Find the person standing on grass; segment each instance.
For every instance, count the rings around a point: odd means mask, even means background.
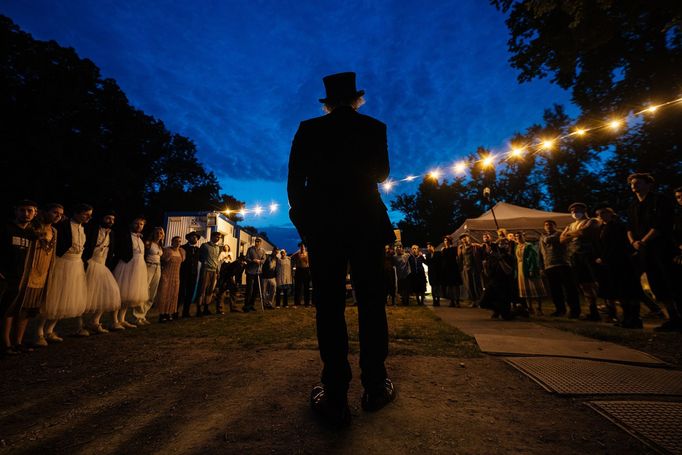
[[[159,314],[159,322],[165,322],[173,320],[176,316],[177,310],[180,279],[180,270],[181,264],[184,260],[184,250],[180,248],[181,240],[180,236],[174,236],[171,241],[171,246],[164,248],[161,258],[161,275],[155,301],[157,303]]]
[[[157,226],[153,228],[152,233],[145,242],[145,261],[147,269],[148,295],[149,294],[148,300],[138,307],[133,308],[133,313],[136,319],[136,325],[146,325],[150,324],[146,317],[154,302],[158,288],[161,275],[161,257],[163,253],[163,244],[165,237],[165,233],[162,227]]]
[[[278,258],[277,257],[276,274],[276,282],[277,288],[276,305],[279,309],[281,303],[281,308],[288,308],[288,296],[293,282],[291,261],[284,249],[282,249]]]
[[[424,267],[425,259],[418,245],[412,245],[410,251],[409,259],[410,269],[414,272],[409,276],[411,277],[410,288],[411,292],[415,294],[417,305],[423,306],[424,304],[426,289],[426,273]]]
[[[262,242],[260,238],[256,238],[253,245],[248,248],[246,255],[246,292],[243,312],[247,313],[255,310],[255,306],[256,297],[262,298],[262,266],[265,260],[266,256],[265,250],[261,246]]]
[[[412,271],[410,263],[410,254],[404,251],[402,243],[398,242],[395,245],[395,254],[393,257],[394,265],[397,277],[397,291],[400,298],[400,304],[404,306],[409,306],[411,283],[410,284]]]
[[[440,306],[441,291],[442,285],[442,253],[436,250],[434,245],[430,242],[427,242],[427,252],[425,258],[425,262],[428,268],[427,274],[431,289],[433,305],[437,307]]]
[[[85,313],[90,315],[90,323],[85,325],[91,333],[108,333],[107,329],[103,328],[100,320],[103,313],[119,311],[121,304],[120,291],[117,283],[112,273],[105,264],[113,259],[114,243],[114,238],[112,230],[115,223],[116,213],[111,210],[103,212],[99,223],[89,223],[86,233],[86,242],[83,254],[83,260],[86,265],[86,277],[88,285],[88,300]]]
[[[14,219],[4,225],[0,233],[0,321],[2,321],[2,335],[3,341],[0,356],[13,355],[20,353],[11,343],[11,335],[14,317],[17,312],[15,303],[19,294],[22,277],[25,271],[27,254],[36,236],[31,224],[37,213],[37,204],[29,200],[24,200],[17,203],[14,208]]]
[[[294,255],[293,258],[295,266],[294,279],[294,307],[300,306],[301,302],[303,298],[303,303],[306,308],[310,306],[310,295],[311,275],[308,251],[306,245],[302,242],[298,243],[299,249]]]
[[[185,235],[186,243],[181,246],[185,253],[185,259],[181,264],[180,275],[179,301],[178,305],[182,305],[182,317],[187,318],[191,316],[190,312],[191,306],[194,300],[194,296],[198,278],[199,260],[199,246],[197,246],[199,235],[194,232],[190,232]]]
[[[673,259],[675,254],[675,250],[673,238],[674,208],[672,201],[666,196],[653,191],[654,179],[649,173],[636,173],[629,176],[627,181],[635,197],[628,210],[629,225],[627,233],[628,239],[633,248],[641,270],[646,273],[649,284],[657,302],[662,302],[665,306],[668,313],[668,320],[660,326],[655,328],[656,331],[682,331],[682,302],[675,302],[674,266]]]
[[[53,225],[59,222],[64,217],[64,207],[57,203],[46,204],[40,211],[35,228],[36,237],[29,252],[22,282],[20,297],[21,311],[17,322],[16,341],[16,346],[22,347],[25,332],[29,319],[39,316],[45,302],[49,274],[54,264],[57,239],[57,231]],[[35,345],[45,348],[48,344],[44,336],[45,320],[41,317],[37,325],[37,337]]]
[[[348,360],[348,337],[345,316],[345,277],[350,263],[358,305],[361,381],[364,388],[361,404],[364,411],[377,411],[395,399],[395,389],[387,374],[384,362],[388,353],[388,334],[383,283],[383,267],[384,245],[394,242],[395,235],[377,186],[389,176],[386,124],[356,112],[363,103],[363,92],[355,89],[355,73],[347,72],[328,76],[323,79],[327,95],[322,101],[327,115],[301,122],[292,143],[287,185],[290,207],[290,218],[309,249],[316,314],[318,344],[323,365],[320,385],[312,388],[310,402],[313,411],[324,421],[337,426],[349,426],[351,417],[347,399],[351,370]],[[329,248],[329,239],[335,239],[335,248]],[[358,236],[348,234],[360,232]]]
[[[197,306],[196,317],[212,314],[209,307],[212,302],[214,292],[217,281],[220,264],[219,260],[223,247],[218,243],[222,240],[223,236],[220,232],[215,231],[211,233],[210,241],[202,244],[199,250],[199,260],[201,264],[196,300]]]
[[[123,232],[116,236],[116,256],[118,260],[113,273],[119,286],[121,297],[121,309],[114,312],[112,329],[117,331],[138,327],[126,321],[126,313],[129,308],[136,308],[149,300],[149,289],[147,277],[147,269],[144,259],[144,243],[142,235],[146,221],[144,217],[140,216],[132,220],[129,231]]]
[[[595,270],[596,250],[595,246],[598,233],[598,222],[587,215],[587,206],[583,203],[577,202],[569,205],[569,211],[574,220],[564,230],[560,236],[560,242],[565,245],[568,262],[579,287],[589,304],[589,314],[586,319],[592,321],[601,321],[597,306],[597,299],[598,285]]]
[[[74,207],[71,219],[65,219],[56,225],[57,232],[56,259],[49,277],[45,304],[42,308],[41,313],[46,320],[50,320],[45,329],[48,339],[58,337],[54,332],[54,328],[58,320],[78,317],[78,329],[75,335],[83,337],[89,336],[90,332],[86,329],[82,316],[86,310],[88,299],[88,291],[85,267],[82,257],[86,241],[86,233],[84,227],[92,217],[93,207],[88,204],[79,204]]]
[[[556,221],[547,219],[544,223],[544,234],[540,236],[539,246],[540,260],[543,273],[547,279],[555,310],[550,316],[555,317],[566,316],[567,308],[570,310],[569,317],[578,319],[580,312],[580,306],[578,290],[569,266],[565,257],[565,249],[560,240],[560,234],[556,228]]]
[[[443,247],[441,251],[442,259],[442,283],[444,290],[444,297],[450,300],[450,307],[460,307],[460,287],[463,283],[462,278],[458,264],[457,251],[450,236],[443,236]]]
[[[278,249],[273,247],[271,254],[266,256],[262,267],[263,283],[263,296],[265,300],[265,309],[273,309],[275,304],[275,298],[277,290],[277,269]]]

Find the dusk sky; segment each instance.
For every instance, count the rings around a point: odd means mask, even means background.
[[[200,160],[218,176],[224,192],[246,202],[248,206],[278,202],[281,208],[275,216],[249,217],[243,222],[272,232],[275,242],[289,244],[281,228],[292,228],[287,216],[286,175],[290,142],[301,120],[322,114],[318,98],[324,97],[323,75],[344,71],[357,71],[358,88],[366,91],[366,104],[360,110],[387,123],[392,179],[424,173],[434,166],[453,163],[480,145],[502,151],[513,133],[541,120],[543,110],[555,103],[569,104],[569,94],[545,80],[518,84],[515,70],[510,67],[504,16],[484,0],[418,1],[167,1],[146,2],[14,0],[1,2],[0,11],[36,38],[75,48],[79,56],[90,59],[101,68],[103,77],[115,78],[134,106],[164,121],[169,129],[194,139]],[[398,192],[414,192],[418,183],[399,187]]]

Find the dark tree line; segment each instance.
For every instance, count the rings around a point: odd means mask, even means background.
[[[0,16],[0,144],[0,186],[2,213],[7,214],[14,200],[27,197],[42,202],[60,202],[68,206],[80,202],[87,202],[99,208],[114,208],[124,219],[144,213],[152,224],[160,224],[164,211],[179,210],[221,210],[228,206],[235,209],[243,206],[242,202],[220,192],[220,187],[214,174],[206,170],[196,157],[196,147],[190,138],[170,132],[161,121],[133,107],[115,81],[101,76],[99,68],[90,60],[80,58],[72,48],[65,48],[53,41],[40,41],[21,31],[8,17]]]
[[[573,103],[580,108],[580,116],[572,120],[558,104],[546,110],[542,124],[531,126],[513,137],[512,143],[524,145],[543,137],[551,138],[570,133],[574,124],[590,127],[612,117],[621,118],[644,107],[681,97],[680,72],[682,65],[682,2],[672,0],[652,1],[534,0],[492,0],[491,4],[506,15],[506,24],[510,33],[508,44],[511,65],[519,71],[519,83],[546,77],[563,88],[571,91]],[[479,216],[487,207],[481,193],[484,187],[491,187],[494,199],[531,207],[565,211],[571,202],[582,201],[592,207],[600,203],[607,203],[617,210],[623,210],[632,198],[625,178],[632,172],[652,172],[662,192],[682,185],[682,105],[676,105],[630,126],[626,135],[605,130],[563,141],[551,150],[506,163],[495,170],[474,166],[470,178],[438,183],[425,179],[415,195],[400,195],[391,204],[393,209],[402,211],[406,218],[398,224],[408,242],[438,241],[441,235],[453,231],[467,218]],[[479,159],[486,151],[481,148],[468,157],[470,164]]]

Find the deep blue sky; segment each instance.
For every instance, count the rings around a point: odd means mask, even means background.
[[[151,2],[15,0],[1,2],[0,11],[38,39],[53,39],[65,46],[74,47],[80,56],[90,58],[101,68],[103,76],[116,79],[133,105],[164,121],[168,128],[195,140],[200,160],[217,175],[224,191],[251,205],[276,201],[282,205],[278,215],[246,219],[243,223],[261,227],[291,228],[286,212],[286,169],[291,140],[300,120],[322,114],[317,99],[324,95],[322,75],[349,70],[358,72],[358,87],[366,91],[366,104],[360,111],[387,122],[392,178],[425,172],[434,165],[451,163],[481,146],[503,150],[511,134],[541,120],[543,110],[553,103],[569,103],[569,94],[546,81],[518,84],[515,70],[509,67],[504,16],[483,0],[419,1],[257,1],[155,1]],[[290,247],[291,240],[280,238],[284,231],[277,228],[276,241]],[[413,192],[417,183],[399,189]]]

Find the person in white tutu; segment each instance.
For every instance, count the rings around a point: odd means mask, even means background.
[[[46,320],[50,321],[44,329],[45,337],[50,341],[59,341],[60,337],[53,331],[58,320],[79,317],[84,313],[87,304],[88,294],[86,275],[82,255],[86,240],[84,225],[91,219],[93,208],[87,204],[79,204],[74,207],[72,218],[64,220],[56,225],[57,233],[56,259],[48,280],[48,287],[45,303],[41,310],[44,325]],[[82,336],[88,336],[89,332],[81,325],[75,335]]]
[[[129,232],[123,233],[116,238],[116,254],[118,262],[114,270],[114,276],[119,286],[121,298],[121,308],[114,313],[113,330],[123,330],[127,328],[136,328],[137,326],[126,321],[125,319],[128,308],[137,308],[149,300],[149,291],[147,277],[147,269],[144,257],[144,243],[142,237],[142,232],[146,222],[145,218],[140,216],[132,221]]]
[[[109,331],[103,327],[100,320],[103,313],[116,312],[121,308],[121,299],[118,285],[112,273],[106,265],[107,261],[112,256],[114,239],[112,232],[116,216],[114,210],[103,211],[99,224],[92,222],[87,231],[87,238],[83,256],[86,266],[86,275],[88,287],[88,301],[85,313],[90,315],[90,320],[86,325],[91,333],[106,333]]]
[[[161,276],[161,258],[163,254],[163,245],[165,237],[165,233],[163,227],[154,227],[151,234],[145,242],[145,261],[147,269],[147,276],[149,299],[140,306],[133,308],[133,312],[137,325],[147,325],[151,323],[146,318],[147,313],[151,308],[155,300]]]

